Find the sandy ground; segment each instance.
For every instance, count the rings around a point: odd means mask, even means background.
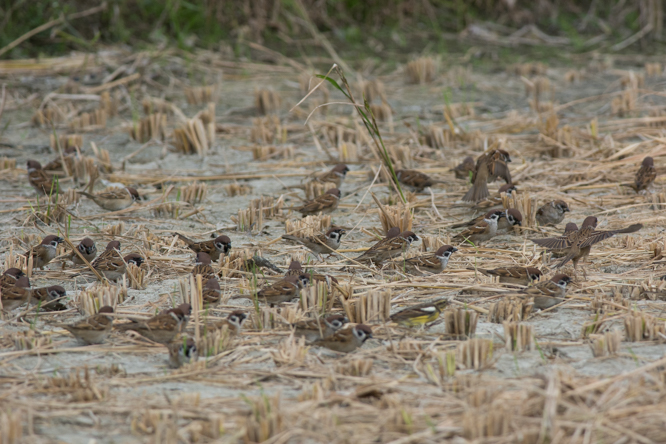
[[[348,357],[317,349],[288,348],[303,351],[283,361],[275,357],[290,331],[283,324],[260,332],[253,318],[227,351],[178,370],[168,369],[166,348],[123,333],[114,333],[108,342],[89,351],[52,323],[73,321],[79,317],[74,296],[88,285],[54,263],[44,271],[34,271],[30,282],[36,287],[58,284],[68,289],[70,310],[60,313],[42,313],[17,319],[18,310],[6,316],[0,325],[0,397],[10,410],[22,412],[25,442],[109,443],[241,441],[247,433],[246,417],[253,409],[248,399],[280,397],[283,415],[278,442],[351,442],[356,423],[371,423],[383,414],[342,421],[337,433],[329,432],[335,419],[322,420],[322,431],[317,431],[315,414],[309,428],[292,417],[309,416],[303,404],[315,385],[322,387],[328,403],[334,394],[343,398],[369,386],[390,387],[414,416],[415,430],[392,429],[379,421],[375,432],[358,436],[356,442],[388,442],[428,430],[426,414],[442,390],[426,378],[422,365],[460,344],[447,336],[443,321],[421,331],[376,324],[376,336]],[[617,290],[625,295],[646,282],[656,282],[663,260],[653,260],[650,244],[663,244],[662,215],[643,204],[652,200],[616,186],[588,187],[583,183],[600,175],[587,170],[633,143],[643,144],[630,155],[659,151],[659,142],[647,144],[648,137],[664,137],[658,133],[626,135],[627,127],[613,127],[608,94],[620,90],[618,72],[632,67],[620,65],[572,84],[563,81],[565,69],[548,70],[554,91],[541,97],[559,104],[594,96],[600,97],[559,111],[560,126],[569,125],[589,134],[589,122],[597,115],[602,128],[593,143],[580,142],[570,159],[550,157],[544,150],[537,123],[548,114],[536,115],[519,77],[509,72],[474,73],[463,86],[443,75],[431,85],[405,85],[401,74],[382,76],[393,115],[394,131],[383,125],[388,144],[407,146],[419,157],[409,163],[447,181],[432,189],[439,216],[427,203],[432,198],[428,191],[415,196],[415,202],[426,202],[415,213],[414,232],[449,242],[456,231],[447,226],[478,214],[458,201],[468,186],[447,171],[468,155],[477,156],[482,150],[465,141],[452,142],[440,150],[422,150],[403,124],[446,127],[441,111],[445,90],[453,103],[474,102],[475,117],[459,117],[459,126],[484,137],[504,137],[518,171],[519,189],[532,194],[539,204],[556,197],[568,200],[573,210],[557,228],[536,228],[499,237],[477,250],[462,245],[442,275],[405,280],[392,271],[346,273],[344,258],[310,259],[317,267],[358,288],[392,288],[392,312],[421,299],[444,296],[471,304],[508,287],[467,269],[471,267],[490,268],[509,263],[539,266],[552,277],[540,249],[527,240],[538,232],[559,233],[567,221],[581,223],[586,215],[598,215],[601,229],[618,228],[638,221],[647,225],[640,233],[611,239],[594,250],[586,267],[587,280],[579,270],[569,294],[584,298],[609,297]],[[154,313],[179,297],[178,281],[187,275],[193,258],[182,243],[175,243],[171,233],[178,230],[200,240],[221,232],[231,237],[234,249],[257,251],[285,270],[292,258],[306,259],[306,250],[283,241],[269,243],[284,233],[284,219],[298,219],[298,214],[285,212],[254,233],[237,231],[231,217],[261,195],[282,198],[293,204],[299,203],[282,185],[296,185],[310,172],[329,169],[331,164],[302,125],[304,118],[286,112],[300,97],[297,74],[228,75],[221,82],[216,108],[218,132],[212,152],[204,157],[176,154],[168,143],[151,143],[128,161],[122,160],[143,147],[124,130],[133,120],[127,106],[101,130],[84,132],[84,152],[90,155],[90,142],[109,151],[117,179],[136,186],[147,200],[161,196],[154,183],[184,185],[187,177],[250,173],[264,178],[207,181],[207,196],[199,214],[185,219],[157,218],[141,208],[126,215],[82,220],[103,211],[86,198],[68,208],[74,216],[68,233],[73,242],[90,235],[101,247],[111,239],[104,227],[123,222],[123,251],[139,250],[148,255],[146,289],[128,289],[128,299],[119,306],[121,317],[134,312]],[[532,326],[539,349],[517,353],[506,350],[503,326],[480,316],[475,336],[495,342],[493,358],[479,371],[458,367],[459,375],[478,375],[480,381],[534,379],[561,372],[575,378],[614,377],[664,357],[665,346],[655,341],[623,342],[615,356],[594,357],[587,339],[581,337],[582,326],[594,317],[587,300],[576,299],[553,311],[532,314],[524,323]],[[378,163],[364,145],[365,160],[351,161],[340,209],[332,215],[334,224],[350,228],[340,253],[353,257],[358,253],[344,251],[367,247],[376,241],[365,230],[380,227],[376,205],[366,192]],[[26,223],[30,210],[17,210],[36,198],[22,171],[0,171],[0,223],[2,227],[0,261],[10,252],[21,252],[28,248],[23,236],[58,232],[59,227]],[[248,137],[255,116],[253,90],[268,85],[280,93],[283,102],[279,116],[290,127],[286,146],[293,147],[293,158],[253,161]],[[0,155],[15,160],[21,169],[28,158],[46,162],[54,156],[49,147],[50,129],[35,128],[28,123],[38,99],[6,111]],[[15,99],[36,92],[40,98],[67,82],[67,76],[10,78]],[[220,280],[228,301],[211,312],[221,317],[236,307],[254,311],[250,300],[239,297],[238,278]],[[192,117],[201,107],[186,105],[180,85],[157,92],[147,86],[133,89],[133,97],[161,94]],[[625,165],[611,165],[593,185],[630,182],[641,160]],[[14,348],[15,334],[32,328],[52,343],[29,351]],[[312,120],[315,130],[325,121],[351,122],[350,108],[338,106]],[[664,303],[634,297],[631,307],[660,316]],[[71,376],[85,367],[92,376],[85,382],[58,385],[54,378]],[[361,360],[371,360],[372,371],[358,376],[339,369]],[[229,197],[223,186],[235,182],[253,187],[249,195]],[[623,329],[623,311],[611,312],[604,330]],[[648,109],[659,106],[659,98],[643,98],[633,115],[647,115]],[[386,185],[377,182],[371,191],[384,201],[391,193]],[[658,89],[664,78],[647,79],[646,89]],[[157,236],[151,249],[142,241],[142,232]],[[660,194],[664,183],[658,178],[652,194]],[[76,399],[81,392],[93,392],[92,399]],[[462,433],[453,432],[448,438],[462,440]],[[432,419],[442,431],[444,419]],[[637,207],[611,211],[635,203]]]

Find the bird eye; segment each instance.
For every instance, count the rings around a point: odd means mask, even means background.
[[[78,247],[79,251],[83,251],[82,252],[85,250],[85,246],[82,244],[81,243]]]

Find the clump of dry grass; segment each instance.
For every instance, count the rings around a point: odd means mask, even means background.
[[[260,231],[264,225],[264,218],[271,218],[280,214],[283,206],[284,202],[281,198],[276,201],[271,197],[263,197],[251,201],[248,209],[240,209],[237,216],[231,216],[231,220],[237,225],[237,230],[242,231]]]
[[[342,143],[337,146],[338,150],[338,159],[342,162],[356,162],[360,160],[359,150],[358,146],[354,143]]]
[[[48,389],[65,394],[70,402],[82,402],[101,401],[108,398],[108,387],[100,387],[86,365],[83,369],[75,369],[71,371],[65,376],[53,376],[46,379],[43,384],[43,389]]]
[[[539,207],[537,204],[536,198],[532,197],[529,192],[521,192],[519,193],[512,193],[510,196],[503,193],[501,197],[503,206],[506,209],[513,208],[519,210],[523,218],[523,220],[520,227],[517,228],[520,232],[522,228],[537,227],[536,217],[536,213]]]
[[[36,110],[31,119],[31,124],[36,127],[49,128],[65,121],[66,117],[60,109],[48,106],[41,109]]]
[[[216,102],[218,94],[218,89],[217,85],[206,85],[208,86],[189,87],[185,87],[184,92],[186,100],[189,105],[199,105],[210,102]]]
[[[255,107],[259,115],[265,115],[274,113],[278,112],[281,105],[281,98],[279,94],[275,91],[271,89],[256,89],[254,93],[255,103]]]
[[[147,274],[145,269],[141,267],[138,267],[134,264],[128,264],[126,271],[126,276],[130,284],[130,288],[138,290],[142,290],[146,288],[146,284],[145,279]]]
[[[160,113],[154,113],[156,114],[151,114],[143,118],[136,124],[130,128],[130,137],[135,140],[141,143],[145,143],[151,140],[158,140],[163,141],[166,136],[166,130],[167,118],[166,114]]]
[[[273,397],[269,397],[265,395],[259,398],[247,399],[245,401],[251,410],[245,420],[238,426],[246,431],[244,438],[247,443],[261,443],[266,441],[282,432],[286,427],[280,407],[280,393]]]
[[[181,186],[179,192],[181,201],[187,202],[193,206],[202,203],[205,199],[208,192],[208,187],[206,183],[200,183],[196,181],[188,185]]]
[[[473,338],[460,343],[457,349],[457,361],[463,368],[476,370],[488,367],[491,363],[494,347],[492,340],[480,338]]]
[[[264,161],[274,158],[289,159],[293,159],[295,151],[293,146],[288,146],[278,147],[271,145],[256,145],[252,147],[253,159],[259,161]]]
[[[84,112],[74,119],[69,120],[68,126],[71,131],[82,130],[92,130],[106,127],[107,121],[107,111],[101,108],[90,112]]]
[[[534,329],[533,325],[507,321],[503,321],[505,344],[508,350],[517,351],[534,350],[535,346]]]
[[[447,334],[457,338],[468,338],[473,336],[476,330],[478,319],[478,313],[472,310],[453,308],[445,310],[444,315],[444,320]]]
[[[250,141],[260,144],[285,143],[287,136],[287,128],[281,124],[279,118],[275,115],[268,115],[270,116],[256,118],[252,119],[252,126],[250,134]]]
[[[392,293],[390,289],[382,290],[371,290],[366,293],[360,294],[357,299],[353,301],[347,300],[343,300],[343,305],[347,318],[353,323],[374,323],[383,322],[390,318],[391,298]]]
[[[372,372],[372,370],[374,363],[371,359],[353,359],[348,362],[341,362],[335,366],[335,372],[345,376],[362,377],[369,376]]]
[[[52,135],[50,135],[50,143],[51,149],[55,152],[59,152],[59,150],[66,151],[70,148],[82,149],[83,145],[83,136],[75,134],[70,135],[59,135],[57,139]]]
[[[392,123],[392,110],[390,106],[387,102],[383,102],[379,104],[374,103],[370,105],[371,111],[376,120],[380,122],[387,122]]]
[[[666,339],[666,323],[661,320],[643,312],[638,312],[632,311],[626,315],[624,319],[625,335],[627,341],[633,342],[658,340],[662,341]]]
[[[276,349],[270,353],[276,366],[301,366],[305,364],[308,356],[309,347],[305,345],[305,338],[301,337],[297,338],[292,335],[278,344]]]
[[[233,183],[224,185],[224,189],[227,195],[227,196],[231,197],[247,195],[252,193],[253,189],[251,186],[246,184]]]
[[[437,353],[434,357],[434,363],[426,363],[423,370],[428,381],[440,387],[452,377],[455,375],[456,367],[456,351],[451,350],[441,353]]]
[[[518,322],[528,317],[531,312],[533,304],[517,298],[507,298],[491,304],[489,308],[488,320],[494,323],[501,324],[506,321],[513,322]]]
[[[414,84],[424,84],[433,82],[436,75],[436,61],[431,57],[420,57],[408,63],[405,70],[407,83]]]
[[[663,71],[663,67],[662,67],[661,63],[657,62],[651,63],[650,62],[646,62],[644,66],[645,66],[646,76],[649,77],[657,77],[662,75]]]
[[[74,296],[73,301],[76,308],[84,315],[91,316],[97,313],[100,307],[107,306],[111,306],[115,310],[118,304],[122,303],[127,297],[127,288],[124,282],[117,285],[111,285],[107,282],[105,283],[98,283],[87,289],[79,292]]]
[[[614,330],[603,333],[603,335],[594,335],[594,336],[590,345],[592,352],[595,357],[602,357],[610,355],[616,355],[619,349],[622,339],[622,334],[620,330]]]
[[[169,116],[174,114],[174,108],[172,104],[166,101],[160,99],[154,98],[145,98],[142,102],[143,111],[145,115],[159,114],[163,114]]]
[[[22,442],[23,432],[23,425],[26,413],[20,410],[13,410],[5,411],[3,410],[0,414],[0,443],[5,444],[18,444]]]
[[[200,339],[196,344],[196,346],[200,356],[210,357],[215,356],[230,349],[233,338],[226,326],[220,329],[208,330],[202,335]]]
[[[13,333],[12,332],[11,337],[15,350],[28,350],[39,349],[47,346],[52,343],[52,336],[37,334],[34,330],[30,329],[25,331]]]
[[[301,291],[300,298],[300,306],[303,311],[307,313],[324,314],[332,309],[334,300],[326,282],[314,281],[314,283]]]
[[[547,65],[541,62],[531,62],[527,63],[522,63],[511,65],[508,70],[516,75],[525,77],[539,75],[545,75],[547,71]]]
[[[406,145],[388,145],[387,150],[392,161],[395,169],[408,169],[414,166],[412,151],[410,147]]]
[[[485,406],[475,409],[471,409],[465,412],[462,419],[463,435],[467,440],[479,440],[483,438],[504,436],[510,433],[513,413],[497,405],[495,406]]]
[[[0,157],[0,171],[11,170],[16,169],[16,159],[4,157]]]
[[[174,129],[173,134],[174,141],[177,151],[183,154],[196,154],[200,156],[205,156],[209,153],[215,140],[215,109],[214,104],[210,103],[208,107],[200,112],[194,117],[186,121],[181,127]]]
[[[406,205],[402,203],[391,206],[384,206],[373,194],[372,196],[378,207],[378,215],[385,235],[392,227],[399,227],[401,232],[413,229],[412,228],[413,220],[413,211],[408,204]]]
[[[164,202],[155,206],[150,210],[155,218],[163,219],[168,218],[176,219],[181,215],[183,210],[191,207],[190,203],[177,201],[175,202]]]
[[[325,232],[331,227],[332,216],[330,215],[318,214],[320,215],[310,215],[300,219],[295,220],[285,219],[285,234],[292,234],[301,237],[311,236]]]

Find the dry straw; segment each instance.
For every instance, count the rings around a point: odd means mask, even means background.
[[[260,398],[246,399],[245,401],[251,409],[245,420],[240,423],[238,428],[246,430],[244,438],[247,444],[256,443],[262,443],[277,435],[283,431],[285,427],[282,411],[280,407],[280,393],[271,398],[264,394]]]
[[[399,227],[401,232],[410,230],[411,232],[413,220],[413,211],[409,206],[402,203],[392,206],[383,206],[373,193],[370,193],[378,207],[378,215],[385,235],[392,227]]]
[[[223,187],[228,197],[242,196],[253,193],[253,187],[249,185],[236,183],[230,183],[232,184],[227,184]]]
[[[365,377],[371,375],[374,363],[373,360],[367,359],[353,359],[348,362],[341,362],[335,366],[335,372],[339,374],[347,376],[360,377]]]
[[[20,410],[4,410],[0,412],[0,443],[5,444],[20,444],[23,440],[23,426],[26,413]]]
[[[406,67],[406,77],[407,83],[414,84],[425,84],[434,81],[436,74],[436,61],[431,57],[420,57],[408,63]]]
[[[216,102],[218,94],[218,89],[217,85],[207,85],[209,86],[190,87],[186,87],[184,91],[187,103],[190,105],[199,105],[210,102]]]
[[[278,112],[281,104],[281,99],[279,94],[275,91],[271,89],[256,89],[254,93],[255,103],[255,107],[259,115],[265,115],[274,113]]]
[[[533,302],[528,302],[519,298],[507,298],[491,304],[488,309],[488,320],[493,323],[501,324],[506,321],[513,322],[518,322],[527,318],[531,312],[533,304]]]
[[[456,352],[450,349],[449,351],[438,353],[434,356],[434,363],[425,363],[424,372],[428,381],[440,387],[452,377],[455,375],[456,367]]]
[[[505,341],[505,345],[508,350],[517,351],[534,350],[535,346],[534,329],[533,325],[507,321],[503,321],[503,325]]]
[[[177,151],[183,154],[195,154],[202,156],[208,155],[215,141],[215,104],[209,103],[208,107],[200,112],[194,117],[186,121],[181,127],[174,129],[173,133],[174,143]]]
[[[307,287],[300,292],[300,306],[303,311],[307,313],[316,313],[323,315],[332,309],[334,300],[333,295],[329,290],[329,287],[326,282],[314,281],[314,284]]]
[[[604,333],[603,335],[596,335],[592,337],[592,341],[590,345],[592,352],[595,357],[602,357],[610,355],[616,355],[619,350],[622,339],[622,334],[620,330],[613,330]]]
[[[11,337],[15,350],[27,350],[40,349],[50,345],[53,339],[51,335],[48,336],[35,333],[35,331],[30,329],[22,332],[11,333]]]
[[[477,370],[488,367],[491,363],[494,347],[492,340],[480,338],[473,338],[463,342],[457,347],[457,363],[465,368]]]
[[[275,350],[271,351],[272,359],[276,366],[300,366],[305,365],[308,355],[309,347],[305,345],[305,338],[301,337],[297,338],[292,335],[280,342]]]
[[[200,183],[196,181],[188,185],[181,186],[179,192],[181,201],[187,202],[193,206],[202,203],[205,199],[208,192],[208,187],[206,183]]]
[[[285,233],[301,237],[307,237],[317,235],[327,231],[331,226],[331,215],[318,214],[320,215],[313,215],[307,216],[301,219],[293,220],[285,219]]]
[[[472,310],[454,308],[445,310],[444,315],[444,319],[447,334],[459,339],[472,337],[475,333],[478,320],[478,313]]]
[[[237,230],[245,232],[250,231],[261,231],[264,226],[264,218],[271,218],[281,214],[281,210],[283,206],[284,202],[281,197],[276,202],[274,198],[268,196],[252,200],[248,209],[239,209],[237,216],[231,216],[231,220],[236,224]]]
[[[50,128],[66,120],[66,116],[64,116],[61,110],[56,108],[50,107],[43,107],[45,108],[36,110],[31,119],[32,125],[36,127]]]
[[[386,321],[390,317],[391,303],[391,297],[392,293],[390,289],[372,290],[358,296],[358,299],[354,301],[343,301],[343,305],[347,316],[350,321],[354,323],[377,323]]]
[[[666,339],[666,324],[664,321],[643,312],[636,312],[632,311],[626,315],[624,319],[625,335],[627,341],[633,342],[658,340],[662,341]]]
[[[0,157],[0,171],[11,170],[16,169],[16,159],[14,158]]]
[[[256,118],[252,119],[252,125],[250,133],[250,141],[259,144],[276,144],[285,143],[287,138],[287,128],[281,124],[279,118],[274,115],[268,115],[270,116]]]
[[[55,152],[59,152],[61,149],[63,153],[64,152],[71,148],[82,149],[83,145],[83,136],[75,134],[70,135],[60,135],[56,138],[54,135],[50,135],[50,143],[51,149]]]
[[[107,119],[107,112],[103,109],[98,109],[90,112],[84,112],[74,119],[69,120],[68,125],[69,129],[73,131],[80,130],[92,130],[106,127]]]
[[[156,114],[151,114],[143,118],[137,123],[130,128],[130,137],[135,140],[141,143],[145,143],[151,140],[156,140],[163,141],[166,137],[166,132],[167,118],[166,114],[160,113],[154,113]]]
[[[123,280],[122,284],[112,286],[108,283],[98,283],[87,289],[81,291],[76,294],[73,301],[78,310],[84,315],[91,316],[97,313],[100,307],[106,306],[110,306],[115,309],[120,304],[127,298],[127,289],[126,284]]]

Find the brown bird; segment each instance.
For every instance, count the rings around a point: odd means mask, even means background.
[[[299,296],[301,289],[308,285],[310,281],[309,276],[302,274],[298,276],[287,276],[267,287],[262,288],[261,290],[257,292],[257,299],[272,305],[291,301],[293,299]]]
[[[325,283],[328,285],[334,284],[338,284],[338,280],[333,276],[314,273],[310,270],[303,269],[301,263],[298,261],[292,260],[286,273],[285,272],[285,276],[295,276],[306,275],[312,280]]]
[[[622,229],[606,231],[596,231],[597,222],[597,218],[593,216],[589,216],[584,220],[581,230],[573,231],[564,236],[556,238],[538,239],[529,239],[538,245],[551,249],[568,249],[568,254],[557,266],[558,268],[566,264],[568,261],[573,259],[575,269],[579,261],[583,260],[589,255],[592,245],[607,239],[617,234],[633,233],[640,230],[643,226],[642,224],[634,224],[626,228]]]
[[[236,336],[240,334],[242,327],[243,322],[247,319],[247,315],[244,311],[236,310],[230,313],[227,318],[216,322],[210,322],[206,324],[207,331],[217,330],[227,328],[231,335]]]
[[[347,232],[344,229],[336,227],[330,229],[324,234],[305,237],[299,237],[291,235],[283,235],[282,239],[293,241],[299,243],[318,255],[325,254],[332,254],[333,251],[338,249],[340,245],[342,236]]]
[[[469,241],[475,244],[479,244],[493,238],[497,233],[498,221],[505,216],[503,211],[499,210],[492,210],[485,215],[484,214],[484,219],[476,224],[464,230],[460,233],[453,237],[453,239],[459,242],[465,242]]]
[[[511,183],[511,175],[507,163],[511,161],[509,153],[503,150],[495,149],[483,154],[477,159],[475,171],[472,178],[473,185],[463,198],[463,201],[472,202],[478,202],[490,196],[486,184],[500,178],[504,179],[506,183]]]
[[[16,284],[17,280],[25,275],[21,269],[15,268],[8,268],[0,277],[0,295],[6,289],[13,288]],[[29,288],[29,281],[28,286]]]
[[[364,344],[365,340],[372,338],[372,331],[369,326],[362,324],[358,324],[353,327],[339,330],[335,333],[327,337],[312,342],[312,345],[317,346],[325,347],[331,350],[343,353],[348,353],[353,351]]]
[[[20,306],[25,303],[27,303],[31,296],[29,277],[23,276],[18,278],[13,286],[9,287],[3,287],[0,295],[0,299],[2,303],[2,309],[7,312],[8,312]]]
[[[408,250],[412,243],[419,240],[419,237],[411,231],[405,231],[394,237],[387,237],[381,240],[368,249],[360,256],[354,260],[358,262],[370,262],[378,265],[385,261],[399,256]]]
[[[305,183],[299,185],[288,187],[289,188],[296,188],[305,189],[307,183],[312,183],[314,182],[323,184],[324,183],[330,183],[335,184],[336,188],[340,189],[345,179],[349,169],[346,165],[341,163],[332,168],[330,171],[314,175],[311,175],[307,178]]]
[[[639,191],[646,190],[655,181],[657,174],[656,168],[654,166],[654,162],[653,158],[648,156],[643,159],[642,164],[640,168],[636,173],[635,180],[633,184],[623,185],[630,187],[638,193]]]
[[[32,160],[27,161],[28,178],[30,185],[36,190],[39,195],[44,195],[49,196],[59,193],[57,179],[49,175],[43,170],[41,165],[38,161]]]
[[[179,233],[175,233],[173,234],[185,242],[190,249],[196,253],[202,252],[208,254],[213,262],[217,261],[222,255],[228,255],[231,249],[231,240],[227,235],[222,235],[210,240],[198,242],[190,239]]]
[[[395,171],[398,181],[402,184],[410,188],[416,192],[422,192],[426,187],[431,187],[435,184],[442,184],[446,181],[434,179],[427,175],[416,170],[408,170],[400,169]]]
[[[163,312],[144,321],[140,321],[132,320],[132,322],[121,324],[115,326],[118,330],[123,331],[132,330],[149,339],[154,342],[164,344],[168,344],[185,327],[187,315],[181,307],[189,304],[181,304],[181,306]]]
[[[507,196],[511,196],[515,193],[519,193],[518,189],[514,183],[508,183],[502,185],[494,196],[491,196],[486,199],[479,202],[475,204],[472,208],[477,209],[489,209],[494,207],[503,206],[502,193],[506,193]]]
[[[216,305],[220,301],[222,293],[221,289],[218,282],[217,278],[210,278],[204,282],[204,286],[202,290],[202,299],[205,306]]]
[[[94,260],[97,255],[97,249],[95,244],[93,240],[89,238],[84,238],[79,244],[76,248],[83,258],[90,263]],[[73,251],[72,251],[67,254],[65,258],[71,261],[76,265],[84,265],[84,263],[80,256]]]
[[[533,298],[534,303],[533,307],[542,310],[549,308],[564,301],[565,300],[567,285],[572,282],[571,278],[564,274],[557,274],[549,280],[527,288],[519,293],[526,297]]]
[[[500,218],[498,222],[497,234],[500,234],[509,232],[513,232],[514,226],[521,226],[523,218],[519,210],[512,208],[504,210],[504,217]]]
[[[52,286],[37,288],[30,290],[31,303],[36,305],[39,304],[41,310],[48,311],[60,311],[65,310],[68,308],[65,303],[64,299],[66,296],[66,290],[61,286],[56,285]]]
[[[436,274],[440,273],[445,269],[452,254],[459,249],[449,245],[443,245],[435,252],[406,259],[403,261],[396,261],[396,265],[408,273],[413,275]]]
[[[471,156],[467,156],[462,162],[453,169],[456,178],[460,179],[469,180],[471,175],[475,172],[475,162]]]
[[[536,221],[541,225],[557,225],[564,219],[565,213],[570,211],[568,204],[561,200],[554,200],[545,204],[536,211]]]
[[[331,315],[325,318],[304,320],[290,325],[294,330],[294,336],[299,337],[304,337],[307,342],[311,342],[326,338],[330,336],[340,329],[348,322],[347,318],[341,315]]]
[[[126,273],[127,265],[131,262],[139,268],[145,259],[140,255],[136,253],[127,254],[124,258],[119,251],[120,245],[120,241],[111,241],[107,246],[105,251],[91,263],[91,266],[103,277],[111,281],[116,281]]]
[[[181,339],[177,338],[166,345],[169,353],[169,359],[168,363],[170,368],[179,368],[186,364],[194,362],[198,359],[198,352],[195,340],[190,337],[185,337]]]
[[[71,173],[74,169],[74,158],[77,152],[76,146],[69,146],[64,149],[62,157],[58,155],[50,162],[43,166],[43,170],[51,172],[63,172],[66,170],[63,166],[62,159],[64,159],[68,170]]]
[[[87,344],[100,344],[104,342],[110,334],[113,324],[113,319],[106,314],[115,312],[111,306],[104,306],[100,308],[98,313],[83,320],[70,324],[53,324],[54,326],[62,328],[68,331],[77,339]]]
[[[338,206],[341,194],[339,188],[332,188],[313,200],[305,202],[302,206],[283,208],[286,210],[294,210],[302,213],[303,217],[310,215],[320,214],[318,213],[327,214],[332,213]]]
[[[52,261],[56,256],[56,247],[65,240],[55,235],[48,235],[43,239],[39,245],[33,247],[23,255],[28,259],[32,257],[34,268],[42,268]]]
[[[211,258],[208,254],[203,252],[196,253],[195,264],[191,272],[192,276],[202,275],[202,282],[206,282],[211,279],[217,280],[217,277],[213,268]]]
[[[512,267],[503,267],[490,270],[486,269],[480,269],[468,268],[468,270],[477,271],[485,275],[499,277],[499,283],[505,283],[523,285],[527,285],[538,282],[542,275],[542,273],[539,269],[532,267],[525,267],[516,266]]]
[[[130,207],[135,202],[140,200],[140,197],[136,189],[129,187],[123,188],[116,188],[95,194],[88,193],[83,191],[78,191],[78,193],[83,195],[92,200],[100,207],[108,211],[118,211]]]

